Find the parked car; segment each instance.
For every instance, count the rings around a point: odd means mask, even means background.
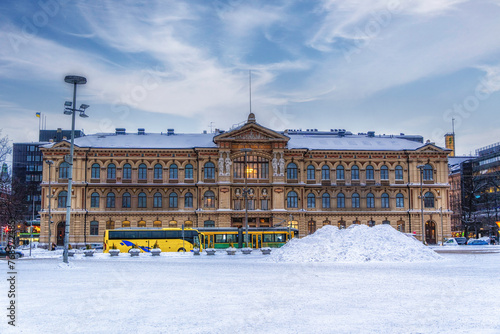
[[[466,245],[467,243],[467,238],[463,237],[456,237],[454,238],[455,240],[458,244],[459,245]]]
[[[22,252],[18,251],[14,251],[14,258],[17,259],[22,257],[25,255]],[[1,248],[0,251],[0,258],[4,258],[8,256],[8,255],[4,248]]]
[[[469,242],[468,240],[467,245],[489,245],[489,242],[483,239],[469,239]]]
[[[443,245],[446,246],[457,246],[459,245],[456,239],[457,238],[449,238],[448,240],[447,238]]]

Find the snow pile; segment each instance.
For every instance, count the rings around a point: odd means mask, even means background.
[[[407,236],[388,225],[379,225],[372,227],[364,225],[352,225],[346,229],[339,229],[334,226],[326,225],[313,234],[300,239],[293,239],[281,248],[272,252],[271,259],[277,262],[294,262],[298,263],[317,262],[352,262],[356,263],[372,261],[383,262],[404,262],[433,261],[442,259],[442,257],[413,238]]]

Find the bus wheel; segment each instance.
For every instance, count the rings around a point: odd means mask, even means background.
[[[183,248],[179,248],[178,251],[179,252],[185,252],[187,251]]]

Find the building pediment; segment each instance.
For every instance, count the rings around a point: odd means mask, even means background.
[[[251,141],[260,142],[281,142],[286,143],[291,138],[273,130],[267,128],[255,122],[255,117],[251,113],[248,120],[243,126],[237,128],[221,134],[214,137],[214,141],[217,145],[222,142],[253,142]]]
[[[447,149],[439,147],[431,143],[426,143],[426,144],[416,149],[416,152],[423,153],[447,153],[451,151],[450,149]]]

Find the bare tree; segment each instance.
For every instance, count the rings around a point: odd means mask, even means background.
[[[9,144],[9,141],[8,136],[6,136],[2,137],[2,131],[0,128],[0,166],[5,162],[7,158],[12,152],[12,148]]]

